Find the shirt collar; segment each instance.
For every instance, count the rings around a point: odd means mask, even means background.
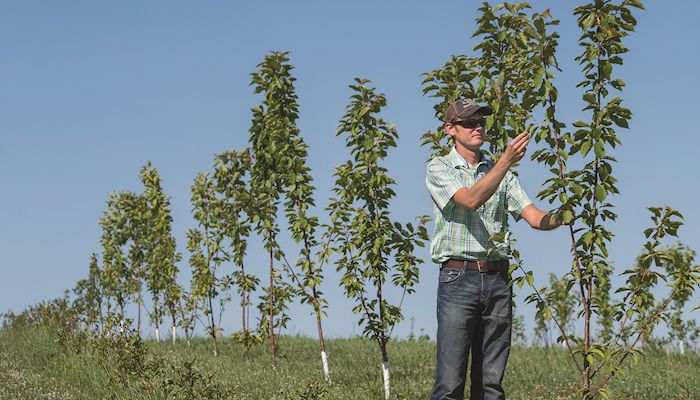
[[[454,168],[458,168],[462,166],[469,170],[474,170],[478,168],[482,163],[490,167],[493,161],[482,152],[481,153],[481,158],[479,162],[476,166],[473,166],[468,162],[457,152],[456,147],[453,146],[452,149],[448,155],[452,165]]]

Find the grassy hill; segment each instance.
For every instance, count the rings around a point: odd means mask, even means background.
[[[116,352],[112,343],[107,350],[103,344],[72,339],[43,328],[29,327],[21,329],[5,329],[0,332],[0,399],[192,399],[196,398],[229,399],[383,399],[380,362],[375,344],[363,338],[329,340],[327,344],[333,384],[329,385],[323,381],[317,341],[308,337],[280,337],[281,352],[276,368],[271,368],[268,346],[257,346],[246,360],[241,346],[225,337],[219,345],[219,357],[212,357],[209,341],[203,338],[194,340],[190,348],[183,340],[176,343],[132,340],[120,342]],[[700,399],[697,377],[700,372],[700,357],[692,354],[681,355],[649,354],[627,368],[628,373],[613,380],[611,395],[615,399]],[[509,399],[574,399],[579,380],[567,354],[561,350],[516,347],[512,350],[504,384]],[[394,399],[427,399],[433,385],[435,342],[415,340],[389,343]]]

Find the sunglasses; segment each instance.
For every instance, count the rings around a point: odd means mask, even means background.
[[[452,124],[454,125],[458,125],[465,128],[471,129],[475,128],[480,125],[480,126],[485,127],[486,122],[486,118],[481,118],[479,119],[474,119],[458,121],[453,121]]]

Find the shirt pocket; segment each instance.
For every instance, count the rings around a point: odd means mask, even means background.
[[[497,228],[502,225],[505,221],[506,216],[504,212],[504,208],[506,200],[506,193],[505,186],[501,184],[494,194],[485,205],[488,211],[488,215],[485,215],[489,223],[496,224],[496,227],[492,228]]]

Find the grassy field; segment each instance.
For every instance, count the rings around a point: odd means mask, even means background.
[[[9,329],[0,332],[0,399],[163,399],[208,398],[249,399],[383,399],[380,363],[374,343],[362,338],[328,340],[328,348],[333,385],[326,385],[321,376],[317,341],[302,337],[280,337],[280,355],[276,368],[271,368],[268,348],[264,346],[255,349],[249,360],[245,360],[240,346],[227,339],[221,341],[219,358],[212,357],[208,340],[199,338],[188,348],[185,343],[145,342],[145,377],[132,377],[121,383],[114,371],[124,361],[93,349],[73,350],[56,335],[44,329],[29,328],[21,330]],[[613,399],[700,399],[698,376],[700,372],[700,358],[693,355],[671,355],[649,355],[629,368],[627,374],[615,378],[610,390]],[[509,399],[573,399],[579,382],[567,353],[557,350],[515,347],[512,351],[504,384]],[[394,399],[428,399],[433,382],[434,366],[434,343],[429,341],[402,341],[390,343],[390,350]],[[126,349],[127,355],[140,349]]]

